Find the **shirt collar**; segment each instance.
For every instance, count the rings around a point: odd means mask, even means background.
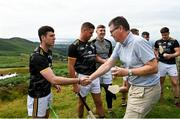
[[[104,38],[102,39],[101,40],[96,37],[97,41],[100,42],[104,42]]]
[[[132,37],[133,35],[130,31],[129,33],[125,39],[123,43],[121,43],[123,47],[124,46],[125,46],[129,44],[132,40]]]

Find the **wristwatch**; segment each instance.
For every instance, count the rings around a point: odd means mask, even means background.
[[[133,75],[132,70],[128,69],[128,76],[132,76]]]

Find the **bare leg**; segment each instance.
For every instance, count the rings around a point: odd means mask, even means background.
[[[45,117],[42,118],[48,119],[49,117],[49,111],[51,110],[47,109],[46,112],[46,113]]]
[[[163,100],[164,96],[163,94],[164,86],[165,77],[160,77],[161,90],[161,99],[159,100]]]
[[[179,103],[179,88],[178,77],[176,76],[172,76],[170,77],[173,89],[173,93],[175,98],[175,103]]]
[[[79,118],[83,118],[84,109],[84,105],[80,98],[79,97],[78,106],[78,116]],[[86,97],[82,98],[86,101]]]
[[[130,85],[127,80],[125,80],[127,81],[123,80],[123,87],[125,87],[125,90],[120,91],[122,90],[119,91],[122,93],[122,99],[121,97],[122,101],[122,104],[120,105],[125,106],[127,105],[126,101],[127,93],[129,89]]]
[[[106,117],[105,116],[102,103],[101,94],[102,93],[94,94],[96,93],[91,93],[96,107],[97,112],[100,118]]]

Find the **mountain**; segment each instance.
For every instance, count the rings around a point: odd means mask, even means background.
[[[13,37],[15,38],[6,39],[0,38],[0,55],[20,55],[22,53],[28,54],[32,52],[35,47],[38,46],[38,43],[35,43],[31,41],[21,38],[17,37]]]
[[[29,40],[17,37],[13,37],[15,38],[3,39],[5,38],[0,38],[0,56],[18,56],[24,54],[28,54],[28,55],[33,52],[34,49],[38,46],[39,46],[39,42],[33,42]],[[61,44],[57,45],[54,45],[56,46],[52,49],[53,51],[53,58],[55,59],[66,60],[67,58],[66,59],[67,53],[67,49],[68,45],[66,44]]]
[[[14,56],[24,54],[30,54],[34,49],[36,47],[39,45],[39,42],[35,42],[35,40],[32,41],[32,39],[28,39],[28,40],[23,38],[15,37],[7,39],[1,38],[0,39],[0,55],[9,55]],[[56,57],[61,57],[61,59],[64,59],[67,55],[68,48],[71,43],[76,39],[72,38],[57,38],[55,45],[55,47],[53,49],[53,55]],[[113,46],[116,45],[114,44],[116,43],[112,42]],[[110,40],[112,41],[112,39]]]

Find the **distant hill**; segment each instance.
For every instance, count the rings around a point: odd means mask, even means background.
[[[0,56],[15,56],[23,54],[30,54],[34,49],[36,47],[39,45],[39,42],[34,42],[23,38],[15,37],[14,38],[4,39],[5,38],[0,38]],[[53,52],[54,58],[66,59],[67,55],[68,47],[74,40],[73,38],[68,38],[64,39],[66,38],[59,39],[61,38],[57,39],[55,46],[53,49]],[[112,41],[113,46],[115,45],[114,41],[113,43]]]
[[[21,38],[17,37],[13,37],[15,38],[6,39],[0,38],[0,56],[18,56],[24,54],[28,54],[32,53],[32,51],[40,44],[37,42],[33,42],[26,39]],[[66,55],[66,51],[64,50],[67,48],[62,47],[62,50],[61,47],[59,47],[55,48],[57,47],[53,48],[53,52],[54,58],[62,58],[60,59],[64,58],[64,55]]]
[[[32,52],[35,47],[38,46],[38,43],[35,43],[31,41],[21,38],[17,37],[13,37],[15,38],[6,39],[0,38],[0,55],[20,55],[22,53],[28,54]]]

